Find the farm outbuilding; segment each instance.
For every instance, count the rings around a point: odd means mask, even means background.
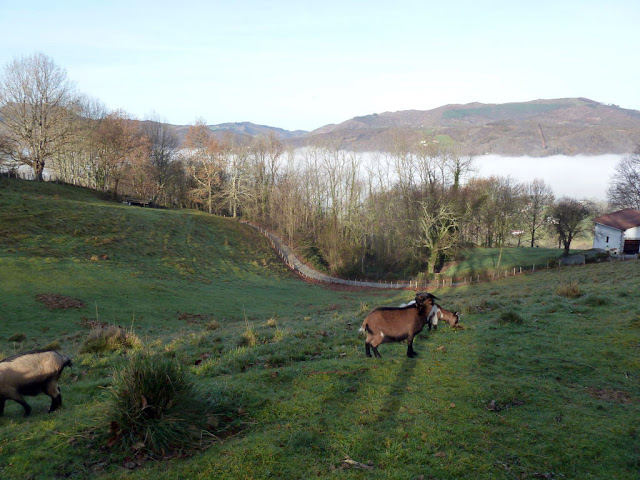
[[[628,208],[598,217],[594,219],[595,229],[593,247],[595,248],[607,250],[615,254],[638,254],[640,251],[640,211]]]

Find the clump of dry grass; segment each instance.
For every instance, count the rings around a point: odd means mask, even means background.
[[[277,326],[277,322],[276,318],[272,317],[267,320],[266,325],[267,326],[272,328],[276,328]]]
[[[259,342],[259,338],[258,334],[253,327],[247,325],[247,327],[242,334],[241,339],[239,343],[240,346],[247,346],[252,347],[256,346]]]
[[[213,319],[214,320],[210,320],[205,326],[205,329],[209,331],[213,331],[218,329],[220,327],[220,323],[217,320]]]
[[[368,313],[371,311],[371,307],[366,303],[362,302],[360,302],[360,307],[358,313],[358,315],[363,315]]]
[[[94,325],[90,331],[88,336],[80,350],[83,353],[99,353],[119,350],[138,349],[142,347],[142,342],[138,336],[132,331],[119,326],[110,324],[102,325]]]
[[[556,294],[560,296],[571,298],[577,298],[581,296],[582,292],[578,284],[578,282],[574,281],[568,281],[568,282],[558,285],[556,289]]]

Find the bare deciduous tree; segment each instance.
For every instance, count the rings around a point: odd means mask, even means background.
[[[496,265],[496,269],[500,267],[504,248],[513,231],[517,229],[520,225],[523,200],[522,191],[522,186],[509,177],[492,177],[479,183],[484,186],[482,210],[487,229],[488,247],[492,247],[492,241],[499,249],[499,254]]]
[[[74,92],[73,84],[67,79],[66,71],[55,65],[52,59],[41,53],[17,58],[5,66],[3,77],[0,80],[0,121],[3,125],[6,133],[5,140],[7,153],[17,162],[31,167],[37,180],[42,180],[46,162],[69,140],[73,127],[74,112],[77,106],[77,97]]]
[[[539,229],[545,224],[547,217],[547,210],[554,200],[554,196],[550,187],[541,179],[535,179],[531,182],[524,185],[524,191],[526,198],[526,204],[523,211],[524,218],[527,230],[530,234],[531,241],[530,246],[533,247],[535,246],[536,235]]]
[[[204,120],[198,120],[195,125],[190,128],[185,139],[187,169],[190,177],[196,183],[190,194],[195,201],[206,205],[206,211],[213,213],[219,205],[218,201],[222,195],[222,183],[225,166],[222,148],[212,135]]]
[[[281,164],[284,149],[282,144],[274,134],[266,136],[262,135],[254,138],[251,144],[250,153],[250,165],[254,181],[255,197],[255,202],[252,206],[254,211],[253,216],[262,221],[269,220],[269,197],[272,186],[275,185]]]
[[[249,151],[249,145],[231,133],[223,137],[222,143],[222,147],[226,160],[226,181],[223,187],[223,196],[228,210],[232,217],[237,217],[241,214],[242,210],[252,195],[249,185],[248,163]]]
[[[551,216],[554,228],[560,239],[564,247],[564,256],[569,255],[570,245],[574,238],[587,230],[591,226],[586,224],[585,220],[590,216],[591,212],[590,206],[580,201],[566,197],[564,197],[554,204],[551,210]]]
[[[168,183],[172,181],[177,172],[172,164],[176,159],[177,154],[180,144],[178,136],[174,127],[165,123],[158,119],[150,119],[143,123],[142,131],[149,141],[150,147],[150,174],[155,185],[153,196],[156,202],[159,198],[161,204],[169,204],[166,193]]]
[[[83,96],[78,99],[78,111],[73,120],[74,126],[69,141],[59,148],[48,164],[48,168],[52,170],[56,179],[70,184],[94,188],[98,188],[95,182],[99,168],[98,160],[97,137],[95,133],[101,122],[108,114],[107,108],[98,100],[90,97]]]
[[[608,192],[608,199],[610,204],[615,208],[621,209],[626,208],[640,209],[640,145],[638,145],[634,153],[622,159],[616,167]]]
[[[118,196],[120,184],[124,179],[134,181],[136,178],[128,178],[125,174],[128,168],[131,174],[135,170],[139,170],[140,165],[149,156],[149,146],[148,139],[142,135],[135,124],[120,110],[107,115],[99,124],[95,131],[98,161],[99,166],[101,187],[111,191],[113,195]]]
[[[459,223],[462,219],[454,199],[444,195],[434,202],[428,202],[424,201],[420,203],[421,209],[421,214],[419,220],[419,227],[418,246],[426,249],[428,253],[428,273],[434,273],[437,262],[441,256],[451,251],[456,247],[458,240]]]

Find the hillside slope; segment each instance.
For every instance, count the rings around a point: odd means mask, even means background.
[[[97,193],[75,187],[5,179],[0,178],[0,328],[9,331],[34,315],[40,316],[42,306],[35,297],[39,294],[58,294],[71,296],[85,303],[88,307],[72,317],[75,325],[84,317],[99,315],[116,324],[128,324],[134,316],[139,325],[172,322],[180,315],[178,311],[240,319],[253,316],[296,311],[295,303],[313,302],[328,296],[318,287],[304,283],[285,266],[264,237],[251,228],[236,221],[189,210],[168,210],[131,207],[111,201]],[[69,318],[70,312],[51,311],[48,316]]]
[[[431,332],[422,331],[415,344],[418,358],[406,358],[406,345],[395,343],[380,346],[381,359],[366,358],[358,327],[371,308],[409,301],[414,292],[333,291],[304,283],[284,268],[260,234],[236,222],[191,211],[152,210],[116,204],[86,190],[50,184],[0,180],[0,357],[49,344],[73,357],[74,366],[62,375],[63,407],[52,414],[45,413],[50,400],[42,395],[28,400],[34,411],[25,418],[19,405],[9,401],[0,422],[0,477],[4,479],[45,478],[149,479],[327,478],[419,478],[497,480],[545,478],[637,478],[640,446],[637,424],[640,403],[639,318],[634,294],[640,287],[638,262],[596,264],[548,271],[459,288],[434,289],[444,307],[461,311],[464,329],[455,330],[443,325]],[[228,390],[243,425],[223,439],[196,432],[203,445],[171,454],[146,457],[136,449],[117,450],[111,443],[116,426],[109,412],[114,374],[130,364],[134,348],[86,352],[82,348],[95,321],[122,325],[140,337],[140,351],[179,363],[207,395]],[[43,301],[42,295],[60,294],[81,302],[54,306]],[[138,401],[151,409],[146,389]],[[347,459],[359,462],[363,469],[351,469]]]
[[[225,123],[208,125],[209,129],[217,139],[223,140],[227,134],[241,141],[246,141],[252,137],[261,136],[267,137],[272,135],[283,141],[299,138],[304,136],[309,132],[302,130],[289,131],[281,128],[255,124],[251,122],[227,122]],[[179,125],[175,126],[176,132],[181,143],[184,141],[190,126]]]
[[[416,142],[424,139],[443,138],[453,140],[464,154],[489,154],[544,156],[556,154],[574,155],[581,154],[626,153],[632,152],[640,137],[640,112],[600,103],[584,98],[560,99],[538,100],[520,103],[492,104],[473,103],[464,105],[448,105],[426,111],[413,110],[382,113],[356,117],[336,125],[329,125],[310,132],[304,139],[309,143],[328,143],[339,144],[344,148],[363,151],[384,149],[400,142]]]

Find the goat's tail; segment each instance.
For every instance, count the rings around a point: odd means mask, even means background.
[[[368,324],[364,323],[361,327],[360,326],[359,333],[363,334],[372,333],[372,330],[370,329]]]

